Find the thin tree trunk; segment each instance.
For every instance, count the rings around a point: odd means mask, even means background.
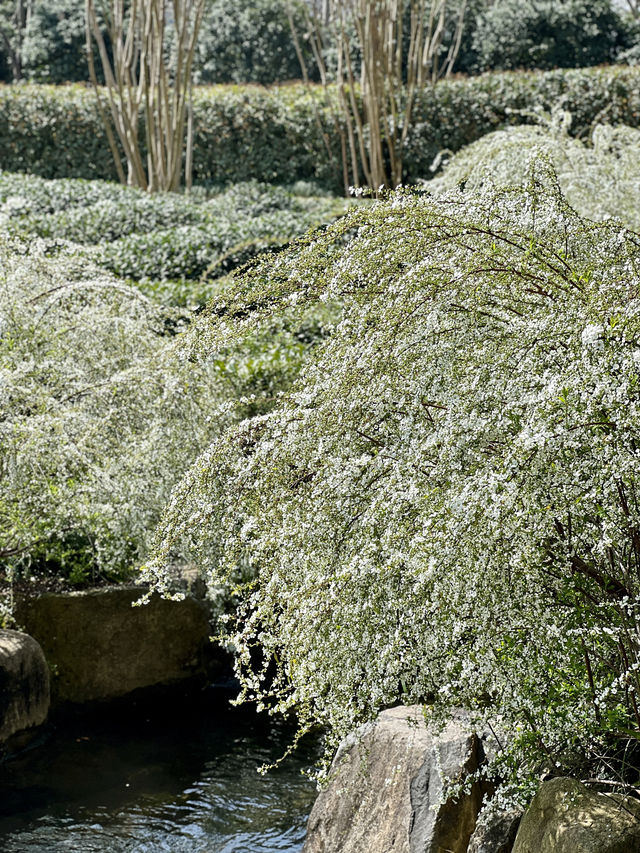
[[[184,171],[186,183],[190,187],[192,172],[193,119],[191,104],[192,72],[196,43],[204,8],[204,0],[172,0],[170,5],[164,0],[132,0],[126,8],[124,0],[110,0],[106,26],[112,50],[111,59],[100,25],[94,0],[86,0],[87,46],[90,75],[120,181],[125,181],[117,141],[121,145],[127,164],[127,182],[150,191],[177,191]],[[95,42],[105,76],[108,114],[102,103],[102,94],[97,82],[93,52]],[[174,42],[170,61],[168,15],[170,11]],[[141,120],[144,124],[145,153],[141,144]]]
[[[309,15],[310,41],[324,87],[330,86],[322,50],[322,31],[328,23],[333,31],[337,55],[336,84],[340,113],[347,137],[341,136],[343,155],[343,170],[350,183],[358,185],[361,168],[368,186],[377,194],[380,187],[397,186],[403,179],[403,154],[412,124],[417,96],[426,85],[435,85],[438,80],[451,74],[459,51],[467,0],[321,0],[322,15]],[[352,68],[351,51],[353,37],[357,42],[361,58],[360,74]],[[444,44],[448,21],[454,24],[449,46]],[[409,39],[405,45],[405,24],[408,17]]]

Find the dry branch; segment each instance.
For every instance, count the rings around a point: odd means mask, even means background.
[[[467,0],[323,0],[308,8],[306,37],[318,67],[323,84],[328,87],[334,78],[338,94],[345,189],[351,184],[358,186],[362,172],[365,182],[374,190],[401,184],[403,172],[403,153],[412,121],[416,97],[422,88],[450,75],[459,51]],[[330,35],[336,51],[335,75],[326,65],[325,34]],[[359,67],[355,67],[354,46],[359,54]],[[299,34],[293,33],[299,46]]]

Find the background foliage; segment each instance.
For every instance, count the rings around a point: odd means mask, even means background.
[[[621,50],[629,47],[633,39],[632,23],[625,23],[619,10],[614,9],[608,0],[497,0],[476,17],[470,46],[476,58],[475,63],[477,70],[575,68],[613,62]]]
[[[30,80],[39,82],[62,83],[88,80],[88,75],[85,42],[85,28],[84,5],[77,0],[56,0],[52,3],[39,0],[34,5],[33,12],[25,33],[24,57],[25,75]]]
[[[467,5],[466,21],[456,70],[472,74],[480,71],[518,68],[525,69],[595,65],[612,61],[639,42],[638,28],[632,17],[607,0],[472,0]],[[253,83],[268,84],[301,78],[301,71],[291,36],[286,0],[208,0],[196,62],[197,77],[203,83]],[[87,80],[87,71],[84,38],[84,0],[34,0],[30,18],[21,36],[22,71],[26,80],[56,83]],[[17,39],[10,20],[15,10],[15,0],[4,0],[0,5],[0,31],[6,31],[12,41]],[[304,35],[306,30],[302,0],[291,5],[303,50],[309,50]],[[11,71],[6,44],[0,43],[0,80],[11,81]],[[326,57],[330,68],[335,46],[329,29],[325,34]],[[307,55],[309,70],[314,66]]]
[[[85,44],[85,20],[84,0],[53,0],[49,2],[38,0],[22,3],[25,13],[22,28],[15,25],[16,0],[3,0],[0,4],[0,32],[6,36],[0,40],[0,81],[13,82],[12,64],[10,60],[11,53],[17,53],[21,67],[22,79],[52,83],[61,83],[89,80]]]
[[[217,87],[197,89],[195,101],[196,132],[194,150],[194,180],[201,184],[254,180],[290,184],[299,180],[311,181],[340,192],[340,150],[331,97],[314,88],[315,103],[303,87],[294,85],[266,90],[253,87]],[[640,121],[640,69],[623,67],[548,71],[544,73],[495,73],[465,80],[442,81],[437,87],[425,89],[417,105],[405,155],[407,181],[431,176],[432,161],[443,148],[455,151],[503,125],[522,123],[523,115],[538,107],[548,111],[559,104],[573,115],[572,134],[585,134],[596,120],[637,126]],[[9,171],[29,171],[47,177],[116,178],[92,94],[81,87],[0,87],[0,168]],[[332,152],[330,157],[315,119],[318,110]]]
[[[287,5],[291,7],[296,26],[302,33],[305,27],[302,3],[288,0],[209,0],[201,29],[195,66],[196,80],[201,83],[250,83],[269,84],[280,81],[297,80],[301,78],[301,69],[292,38],[287,12]]]

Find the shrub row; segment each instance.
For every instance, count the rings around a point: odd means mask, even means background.
[[[340,190],[339,139],[331,95],[318,88],[309,93],[301,84],[268,89],[251,86],[203,87],[197,90],[195,101],[195,180],[200,183],[226,183],[253,179],[276,183],[290,183],[297,180],[313,180],[328,188]],[[595,121],[636,126],[640,123],[640,69],[632,67],[603,67],[543,72],[503,72],[441,82],[437,87],[425,89],[417,104],[414,126],[406,141],[406,180],[429,176],[432,160],[443,147],[456,151],[496,128],[526,120],[521,111],[548,110],[559,105],[573,114],[572,133],[584,136]],[[92,92],[80,86],[58,87],[32,86],[0,87],[0,168],[12,171],[27,171],[47,177],[115,178],[115,172]],[[320,117],[324,130],[324,139],[316,119]]]
[[[303,195],[253,181],[234,185],[222,192],[210,194],[198,189],[187,197],[176,194],[148,195],[142,191],[109,182],[72,179],[46,179],[36,176],[13,173],[0,173],[0,227],[12,236],[70,241],[88,247],[83,252],[117,275],[141,282],[163,301],[174,303],[192,302],[207,296],[208,290],[202,281],[203,290],[181,287],[182,280],[202,278],[211,281],[268,248],[284,245],[300,234],[333,218],[343,212],[345,202],[331,197]],[[174,281],[157,292],[151,282]]]

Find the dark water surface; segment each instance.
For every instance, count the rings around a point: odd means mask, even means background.
[[[215,690],[170,700],[162,695],[61,723],[50,728],[44,742],[0,764],[0,852],[5,853],[60,853],[67,850],[82,853],[154,853],[165,850],[174,853],[296,853],[301,850],[306,822],[315,794],[314,787],[300,772],[314,761],[316,747],[310,744],[265,777],[257,774],[257,767],[281,757],[292,731],[239,709],[229,708],[228,699]]]

